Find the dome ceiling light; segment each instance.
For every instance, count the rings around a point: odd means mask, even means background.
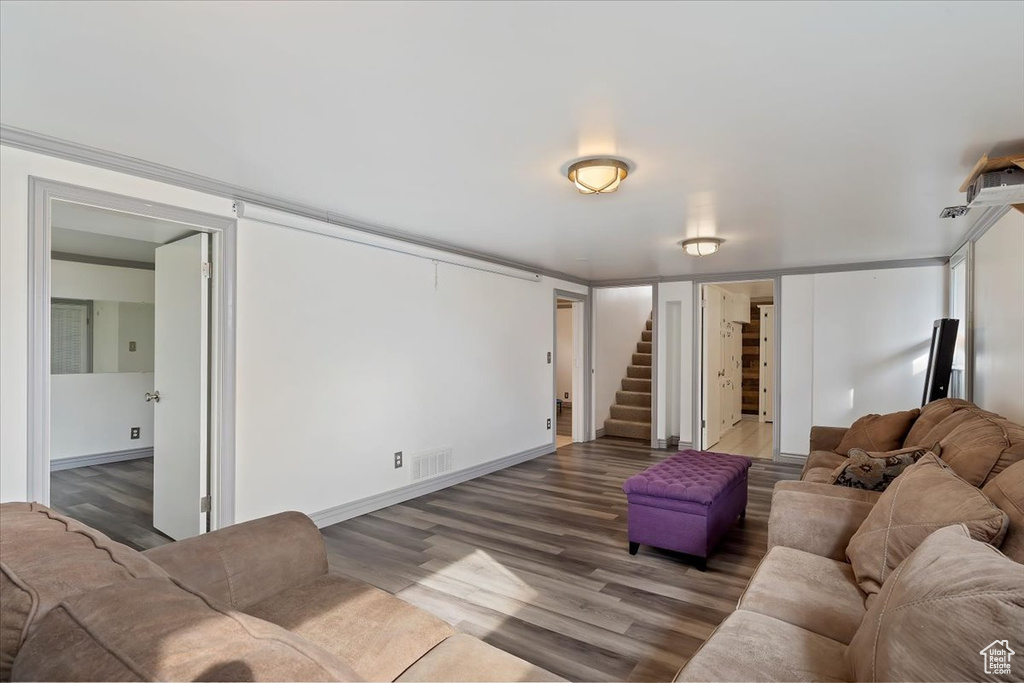
[[[683,240],[680,245],[685,253],[690,256],[699,257],[710,255],[716,253],[719,249],[724,240],[720,238],[710,237],[699,237]]]
[[[603,194],[615,192],[622,181],[628,174],[628,167],[626,163],[620,160],[612,158],[587,158],[571,164],[568,169],[568,179],[573,182],[581,194]]]

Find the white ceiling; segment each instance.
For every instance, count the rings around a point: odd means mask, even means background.
[[[594,279],[763,269],[949,255],[973,219],[939,220],[940,208],[964,201],[956,189],[978,157],[1004,143],[1024,143],[1024,2],[959,3],[360,3],[0,3],[0,122],[152,161],[332,211],[362,221]],[[636,166],[617,194],[579,196],[562,174],[568,162],[584,154],[618,154]],[[684,257],[675,243],[701,232],[727,240],[720,254],[699,260]]]
[[[194,229],[182,224],[84,205],[61,201],[54,201],[51,212],[51,251],[70,254],[103,258],[154,263],[156,247],[175,241],[193,233]]]

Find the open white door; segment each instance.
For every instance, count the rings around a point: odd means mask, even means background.
[[[153,526],[173,539],[179,540],[198,535],[206,530],[206,512],[201,512],[201,502],[208,489],[208,333],[209,297],[208,234],[200,233],[156,249],[155,294],[154,395],[146,398],[154,398],[154,459]]]
[[[583,303],[575,300],[572,304],[572,329],[573,351],[572,380],[572,394],[574,402],[572,414],[572,438],[574,443],[580,443],[586,440],[584,432],[584,377],[583,368],[584,346],[584,326]]]
[[[703,313],[702,318],[702,347],[703,351],[702,366],[702,449],[708,449],[719,441],[721,433],[722,410],[721,399],[723,380],[721,371],[722,365],[722,297],[719,289],[705,285],[702,294]]]

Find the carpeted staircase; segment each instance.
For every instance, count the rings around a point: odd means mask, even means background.
[[[632,363],[627,367],[626,377],[622,379],[622,390],[616,392],[616,403],[611,406],[611,417],[604,422],[604,436],[612,436],[650,440],[652,417],[651,413],[652,371],[652,334],[653,322],[649,316],[636,351],[632,356]]]

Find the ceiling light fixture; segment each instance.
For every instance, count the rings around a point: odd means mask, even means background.
[[[710,237],[699,237],[683,240],[680,245],[685,253],[690,256],[699,257],[710,255],[716,253],[719,249],[724,240],[720,238]]]
[[[571,164],[568,169],[568,179],[575,184],[581,194],[598,194],[615,192],[623,179],[628,176],[628,167],[626,163],[620,160],[612,158],[587,158]]]

